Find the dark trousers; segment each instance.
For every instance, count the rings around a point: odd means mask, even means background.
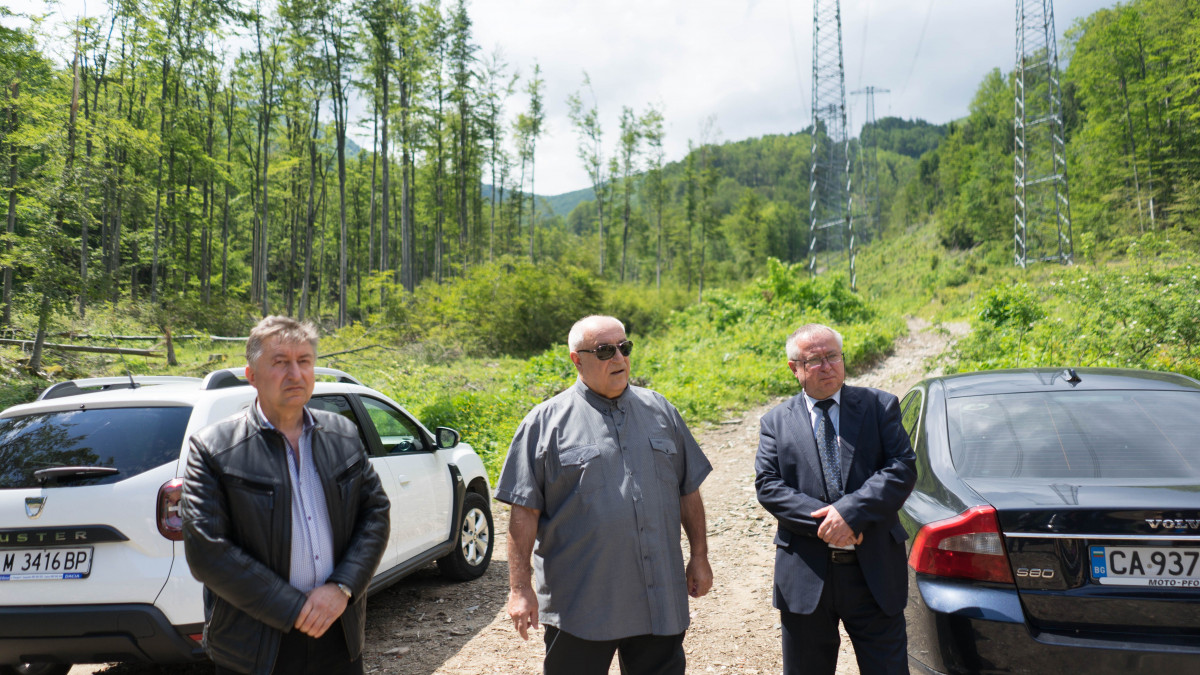
[[[276,675],[362,675],[364,671],[361,657],[354,661],[350,660],[342,625],[340,620],[333,623],[327,631],[319,638],[312,638],[296,629],[283,634],[272,673]],[[215,671],[216,675],[234,675],[237,671],[216,666]]]
[[[861,675],[889,675],[908,674],[904,613],[887,617],[876,603],[857,563],[836,564],[831,561],[818,605],[812,614],[797,614],[781,611],[783,665],[785,675],[834,675],[840,641],[837,621],[842,621],[852,642]]]
[[[684,675],[686,662],[683,646],[683,634],[669,636],[643,635],[608,641],[595,641],[585,640],[547,625],[545,631],[546,656],[544,662],[544,675],[607,675],[614,653],[618,655],[622,675]]]

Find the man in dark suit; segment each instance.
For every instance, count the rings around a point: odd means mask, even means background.
[[[778,521],[773,605],[781,612],[784,675],[834,674],[839,644],[838,621],[842,621],[852,641],[862,675],[907,673],[906,635],[903,611],[907,599],[906,534],[896,515],[916,482],[915,457],[902,424],[897,397],[879,390],[843,385],[845,377],[841,335],[826,326],[809,323],[790,335],[786,344],[788,364],[804,391],[772,409],[762,419],[755,467],[758,500]]]

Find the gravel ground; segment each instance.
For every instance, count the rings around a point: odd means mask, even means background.
[[[701,489],[707,510],[710,558],[716,580],[708,596],[691,601],[692,622],[685,641],[690,672],[751,675],[781,672],[778,615],[771,607],[774,522],[755,501],[753,459],[756,451],[759,419],[776,401],[732,419],[692,429],[715,469]],[[526,643],[514,632],[504,610],[507,593],[506,543],[508,508],[495,502],[496,551],[487,574],[475,581],[456,585],[442,580],[432,565],[370,599],[364,660],[367,673],[395,675],[475,675],[539,673],[543,647],[540,631]],[[896,342],[894,353],[868,371],[848,380],[852,384],[877,387],[901,396],[917,380],[941,370],[937,358],[952,340],[966,333],[966,324],[931,325],[919,319],[909,320],[910,335]],[[70,675],[97,673],[108,675],[150,675],[211,673],[211,667],[168,668],[128,665],[75,666]],[[858,674],[850,641],[843,638],[837,674]]]

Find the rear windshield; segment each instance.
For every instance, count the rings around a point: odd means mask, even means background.
[[[40,469],[71,466],[116,468],[118,473],[86,477],[54,478],[45,485],[96,485],[121,481],[168,462],[176,461],[180,455],[186,427],[191,411],[191,407],[147,407],[74,410],[42,413],[0,420],[0,489],[37,487],[42,484],[33,474]]]
[[[952,399],[948,402],[950,443],[953,463],[962,477],[1173,479],[1200,477],[1200,393],[1152,391],[1078,391],[1068,392],[1010,394]]]

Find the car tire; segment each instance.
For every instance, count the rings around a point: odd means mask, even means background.
[[[469,492],[465,495],[454,548],[451,553],[437,560],[438,568],[443,575],[454,580],[463,581],[475,579],[483,575],[489,565],[493,553],[494,537],[493,519],[487,498],[477,493]]]
[[[72,668],[72,664],[67,664],[43,662],[25,663],[16,665],[0,666],[0,675],[67,675]]]

